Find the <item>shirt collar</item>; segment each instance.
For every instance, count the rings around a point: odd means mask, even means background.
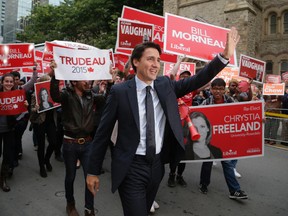
[[[137,90],[141,91],[148,86],[148,85],[137,77],[137,75],[135,76],[136,88]],[[152,83],[150,85],[153,90],[154,90],[154,81],[152,81]]]

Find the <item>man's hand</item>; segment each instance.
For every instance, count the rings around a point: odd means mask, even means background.
[[[86,179],[86,183],[89,190],[94,196],[97,194],[95,193],[99,191],[99,181],[100,183],[98,176],[87,175]]]
[[[223,54],[222,52],[223,57],[229,60],[232,56],[234,53],[234,51],[240,39],[240,35],[238,35],[238,32],[235,27],[232,27],[230,31],[227,33],[226,44],[225,48]]]
[[[57,66],[56,62],[53,60],[50,62],[50,66],[51,72],[50,70],[49,75],[50,77],[55,76],[54,70]]]

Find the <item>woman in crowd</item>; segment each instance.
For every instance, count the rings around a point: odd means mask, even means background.
[[[30,120],[33,124],[33,128],[36,138],[38,145],[37,155],[40,168],[40,176],[44,178],[48,176],[46,171],[52,171],[52,167],[50,163],[50,159],[55,147],[56,143],[56,123],[57,115],[55,109],[51,109],[44,112],[39,113],[40,106],[36,102],[35,93],[33,93],[31,101],[31,111]],[[43,75],[38,81],[41,82],[50,80],[50,75]],[[47,134],[48,142],[49,144],[45,154],[45,134]],[[38,96],[41,97],[41,92]],[[46,169],[45,167],[46,164]]]

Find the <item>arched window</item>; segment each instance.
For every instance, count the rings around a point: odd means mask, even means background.
[[[273,74],[273,62],[271,60],[267,60],[269,61],[266,61],[266,69],[265,73],[268,74]]]
[[[275,34],[277,29],[277,17],[276,13],[272,13],[270,16],[270,34]]]
[[[288,60],[282,60],[281,63],[280,68],[280,72],[281,74],[288,71]]]
[[[284,34],[288,34],[288,12],[287,10],[284,14],[283,21],[283,32]]]

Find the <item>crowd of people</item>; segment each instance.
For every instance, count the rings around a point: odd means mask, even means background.
[[[83,186],[85,190],[85,201],[84,212],[85,216],[94,216],[94,197],[98,190],[100,182],[98,176],[103,172],[102,165],[107,148],[111,149],[112,165],[112,192],[119,191],[124,216],[146,216],[160,207],[155,201],[159,186],[164,176],[164,164],[168,162],[170,169],[168,183],[168,187],[174,187],[178,184],[184,188],[188,185],[183,176],[186,164],[180,162],[183,158],[194,159],[217,159],[222,158],[222,152],[210,143],[211,137],[211,126],[205,116],[200,113],[194,112],[190,114],[190,118],[202,138],[196,141],[192,141],[188,123],[181,118],[178,107],[182,105],[189,106],[200,106],[223,103],[230,103],[254,100],[265,100],[267,110],[274,108],[270,103],[287,107],[287,93],[283,98],[277,97],[263,98],[258,88],[251,89],[251,83],[246,83],[249,88],[245,91],[241,90],[239,81],[232,79],[227,85],[223,79],[217,78],[210,82],[228,63],[240,38],[236,29],[232,28],[228,35],[225,49],[193,77],[190,71],[182,71],[177,81],[175,77],[183,57],[179,57],[177,62],[169,77],[165,76],[159,76],[161,49],[158,44],[147,42],[138,45],[134,48],[124,72],[111,69],[112,80],[91,81],[87,80],[66,82],[66,88],[59,89],[59,80],[56,80],[54,70],[57,66],[55,62],[51,62],[51,72],[38,78],[35,67],[31,80],[20,87],[20,74],[16,72],[9,73],[2,76],[0,91],[12,91],[16,89],[24,89],[27,95],[27,112],[13,116],[0,116],[0,131],[2,163],[1,167],[0,186],[4,192],[10,191],[7,181],[13,174],[14,168],[18,166],[18,160],[22,158],[22,137],[30,120],[32,127],[34,145],[38,145],[37,154],[40,176],[46,178],[48,172],[53,170],[50,160],[54,150],[57,161],[64,161],[65,167],[65,185],[66,211],[68,216],[75,216],[80,215],[75,206],[74,183],[78,160],[81,164],[86,182]],[[231,161],[221,161],[230,199],[247,199],[247,194],[242,190],[236,177],[240,176],[236,169],[237,160]],[[200,192],[204,194],[208,193],[213,162],[203,162],[200,175],[199,188]],[[50,81],[50,92],[46,89],[40,89],[38,97],[40,102],[36,101],[36,93],[32,90],[35,82]],[[276,139],[272,129],[267,129],[267,138]],[[54,102],[62,104],[60,108],[54,108],[49,99],[50,95]],[[267,127],[277,124],[271,120],[266,120]],[[136,74],[127,74],[131,65]],[[46,136],[48,143],[46,147]]]

